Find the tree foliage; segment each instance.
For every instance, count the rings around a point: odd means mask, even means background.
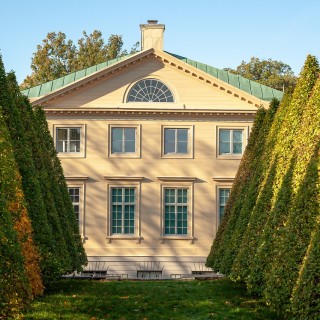
[[[33,55],[31,66],[32,74],[26,78],[21,86],[23,88],[33,87],[39,84],[59,78],[72,72],[81,70],[88,67],[128,54],[127,50],[123,50],[123,43],[122,36],[118,35],[110,35],[106,44],[101,31],[95,30],[89,35],[83,30],[83,37],[78,40],[77,47],[71,39],[66,40],[66,34],[62,32],[49,32],[40,45],[37,45],[37,50]],[[130,53],[136,53],[138,44],[137,42],[131,49]]]
[[[0,169],[0,318],[14,315],[33,297],[42,293],[43,289],[42,279],[46,287],[63,275],[81,269],[86,262],[86,258],[77,226],[76,219],[63,175],[62,167],[56,155],[43,110],[34,111],[26,97],[22,95],[16,81],[16,77],[12,72],[6,75],[0,55],[0,106],[2,106],[0,113]]]
[[[22,192],[18,190],[15,182],[18,174],[14,159],[13,151],[11,146],[9,134],[0,110],[0,202],[0,318],[7,316],[15,315],[25,303],[24,301],[29,300],[31,295],[30,289],[30,285],[24,265],[24,260],[22,252],[22,245],[20,241],[18,232],[15,228],[15,222],[20,218],[20,214],[12,209],[13,200],[16,196],[16,192]],[[15,204],[21,206],[21,201]]]
[[[251,57],[249,62],[242,61],[240,65],[235,68],[237,69],[227,68],[223,69],[235,74],[240,75],[247,79],[252,80],[280,91],[285,90],[285,91],[290,90],[294,87],[296,82],[296,78],[290,66],[280,61],[270,59],[266,60],[261,60],[255,57]]]
[[[292,95],[286,95],[275,113],[272,104],[262,122],[258,113],[249,143],[242,160],[226,209],[226,218],[222,223],[207,260],[207,265],[237,280],[244,281],[250,291],[263,297],[270,306],[279,311],[287,311],[294,319],[316,319],[320,311],[319,278],[319,268],[315,258],[319,251],[319,246],[315,239],[319,238],[320,209],[319,204],[320,188],[319,179],[320,157],[319,151],[320,139],[320,91],[319,64],[315,57],[308,56]],[[261,147],[253,148],[255,138],[257,147],[261,141]],[[258,131],[256,126],[262,126]],[[243,179],[246,173],[248,179]]]

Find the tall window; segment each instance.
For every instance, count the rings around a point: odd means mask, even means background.
[[[60,127],[56,129],[56,144],[57,152],[64,153],[80,153],[81,139],[81,128],[64,128]]]
[[[69,187],[68,189],[71,200],[76,217],[76,219],[79,226],[80,216],[80,188],[78,187]]]
[[[219,132],[219,154],[222,155],[239,155],[243,153],[243,130],[235,129],[220,129]]]
[[[164,235],[188,235],[188,188],[165,188],[164,191]]]
[[[136,192],[135,188],[116,187],[111,189],[111,224],[112,234],[134,234],[135,226],[135,221],[136,199]]]
[[[174,102],[173,94],[169,88],[165,84],[160,81],[156,79],[144,79],[137,82],[130,90],[127,98],[127,102]]]
[[[130,127],[127,128],[123,127],[124,128],[116,127],[112,127],[111,130],[111,152],[112,154],[119,153],[135,153],[136,151],[136,128]]]
[[[189,129],[185,128],[165,128],[164,131],[164,154],[188,154],[189,152],[188,144],[189,136]]]
[[[219,188],[219,221],[220,223],[222,219],[224,215],[224,213],[225,207],[230,193],[230,189],[228,188]]]

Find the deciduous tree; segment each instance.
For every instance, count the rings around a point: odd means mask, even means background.
[[[127,50],[123,50],[123,43],[122,36],[118,35],[110,35],[106,44],[101,31],[95,30],[89,35],[83,30],[83,37],[78,40],[78,46],[75,45],[71,39],[67,40],[65,33],[61,32],[49,32],[46,37],[42,42],[42,44],[37,46],[37,50],[33,55],[31,66],[32,74],[26,77],[20,88],[32,87],[42,83],[56,79],[72,72],[81,70],[88,67],[128,54]],[[130,49],[130,54],[137,52],[138,42]]]
[[[249,62],[242,61],[240,65],[235,68],[237,69],[227,68],[223,69],[232,73],[240,75],[247,79],[255,81],[278,90],[290,90],[294,87],[296,82],[296,78],[290,66],[280,61],[270,59],[266,60],[261,60],[255,57],[251,57]]]

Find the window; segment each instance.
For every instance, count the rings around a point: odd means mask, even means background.
[[[120,188],[112,188],[111,191],[112,204],[111,205],[111,217],[112,223],[111,221],[112,234],[134,234],[135,226],[135,211],[136,195],[135,188],[124,188],[118,187]]]
[[[127,102],[174,102],[173,94],[169,88],[165,84],[160,81],[156,79],[144,79],[137,82],[130,90],[127,98]]]
[[[74,210],[78,224],[79,228],[79,232],[83,240],[86,240],[85,231],[85,200],[86,180],[89,178],[86,176],[65,176],[66,182],[67,182],[68,190]]]
[[[73,207],[76,217],[76,219],[79,226],[80,224],[80,188],[78,187],[69,187],[68,189],[71,199]]]
[[[119,125],[109,125],[109,157],[135,158],[140,158],[140,125]]]
[[[188,129],[176,129],[172,128],[172,129],[168,128],[164,129],[164,153],[167,154],[172,153],[176,153],[187,154],[188,152]]]
[[[67,153],[79,153],[80,151],[80,145],[81,139],[80,141],[81,133],[81,128],[57,128],[57,139],[56,143],[57,149],[58,152]]]
[[[179,127],[163,126],[162,139],[163,139],[162,148],[162,157],[185,158],[193,158],[193,126],[183,126]]]
[[[194,222],[193,199],[193,191],[194,183],[197,178],[190,176],[160,176],[156,178],[161,182],[161,212],[160,223],[161,229],[160,237],[161,243],[165,243],[165,241],[182,241],[189,240],[191,245],[195,242],[194,231]]]
[[[68,125],[60,124],[58,125],[53,125],[53,132],[56,150],[60,158],[74,157],[78,158],[79,157],[85,157],[85,125]]]
[[[218,189],[219,197],[219,223],[220,223],[223,217],[225,208],[230,192],[230,188],[220,188]]]
[[[164,235],[186,235],[188,232],[188,188],[165,188],[164,191]]]
[[[243,129],[219,129],[219,155],[242,155],[243,151]]]
[[[111,131],[111,149],[113,154],[116,153],[135,153],[136,151],[135,136],[136,138],[136,128],[112,128]]]
[[[136,243],[140,243],[143,238],[141,236],[141,227],[140,204],[140,191],[141,183],[144,178],[136,176],[104,176],[104,179],[108,181],[108,194],[107,227],[106,238],[109,242],[121,240],[136,240]]]

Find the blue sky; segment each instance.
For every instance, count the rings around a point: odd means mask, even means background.
[[[37,0],[0,0],[0,51],[7,71],[15,70],[19,84],[31,71],[31,58],[37,47],[50,31],[62,32],[76,44],[84,29],[88,34],[95,30],[100,30],[106,40],[112,34],[122,35],[125,49],[130,49],[135,42],[140,40],[140,31],[139,24],[146,23],[148,19],[154,19],[166,26],[164,38],[164,49],[169,52],[185,56],[191,59],[205,63],[218,68],[230,67],[235,68],[242,60],[249,61],[252,56],[264,59],[280,60],[289,65],[298,76],[308,53],[320,57],[320,1],[316,0],[165,0],[158,1],[133,0],[85,0],[57,0],[53,1]]]

